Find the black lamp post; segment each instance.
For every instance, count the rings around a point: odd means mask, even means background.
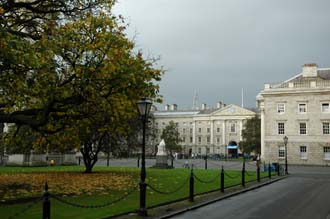
[[[288,168],[287,153],[287,146],[288,138],[286,135],[283,139],[285,148],[285,174],[288,174]]]
[[[141,117],[142,117],[143,127],[143,137],[142,144],[141,165],[141,170],[139,188],[140,186],[140,208],[138,212],[139,215],[143,216],[147,216],[146,203],[146,185],[145,180],[146,176],[145,161],[145,138],[146,124],[148,120],[148,116],[152,105],[152,100],[148,98],[142,98],[141,100],[136,103],[139,112]]]

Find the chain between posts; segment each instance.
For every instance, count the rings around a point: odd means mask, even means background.
[[[205,181],[199,178],[199,176],[198,178],[196,174],[194,174],[195,179],[200,182],[206,184],[211,183],[216,181],[220,175],[220,173],[218,174],[212,179],[208,181]]]
[[[240,177],[241,173],[238,173],[238,174],[234,176],[230,176],[225,170],[224,173],[227,177],[231,179],[235,179],[239,177]]]
[[[147,188],[148,187],[152,190],[160,194],[164,194],[164,195],[168,194],[172,194],[175,193],[180,190],[186,185],[190,178],[190,173],[189,176],[187,178],[179,187],[172,191],[168,192],[161,191],[152,186],[153,185],[147,184]]]
[[[66,204],[74,207],[83,208],[101,208],[106,207],[110,205],[114,204],[124,199],[130,195],[135,191],[136,191],[137,187],[137,186],[131,190],[126,193],[126,194],[119,198],[115,200],[99,205],[84,205],[78,204],[65,200],[64,199],[57,196],[53,194],[50,194],[50,198],[51,197],[60,202],[64,204]]]
[[[11,216],[8,217],[8,219],[13,219],[18,216],[22,214],[33,207],[36,203],[40,202],[43,198],[43,196],[40,197],[28,205],[23,208],[22,209]]]

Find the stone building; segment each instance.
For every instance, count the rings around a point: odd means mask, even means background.
[[[205,103],[200,110],[179,110],[176,104],[170,106],[166,105],[164,111],[154,111],[155,125],[158,131],[158,137],[157,141],[160,142],[160,138],[162,131],[171,120],[178,125],[183,153],[190,156],[195,155],[215,154],[224,155],[235,156],[239,153],[238,144],[242,139],[241,133],[245,120],[254,116],[256,113],[248,109],[231,104],[227,106],[220,101],[215,108],[208,108]]]
[[[285,146],[283,140],[284,136],[288,136],[287,151],[288,164],[311,165],[330,165],[330,133],[329,129],[330,119],[330,68],[320,68],[315,64],[305,64],[302,69],[301,73],[283,82],[276,84],[265,84],[264,90],[259,93],[257,100],[261,115],[261,159],[266,162],[276,162],[285,163]]]

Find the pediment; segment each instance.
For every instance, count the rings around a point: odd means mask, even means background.
[[[252,111],[238,106],[233,104],[231,104],[221,109],[215,111],[210,115],[215,116],[252,116],[256,114],[256,113]]]

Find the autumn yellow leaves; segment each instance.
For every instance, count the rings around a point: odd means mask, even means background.
[[[49,191],[55,194],[66,196],[75,196],[83,194],[88,195],[96,194],[107,195],[111,193],[111,191],[124,191],[137,185],[132,175],[113,172],[102,172],[90,174],[85,174],[78,172],[50,172],[48,173],[18,173],[14,174],[6,173],[0,174],[0,200],[4,202],[11,200],[23,198],[36,197],[41,196],[44,190],[44,185],[47,180],[49,187]]]

